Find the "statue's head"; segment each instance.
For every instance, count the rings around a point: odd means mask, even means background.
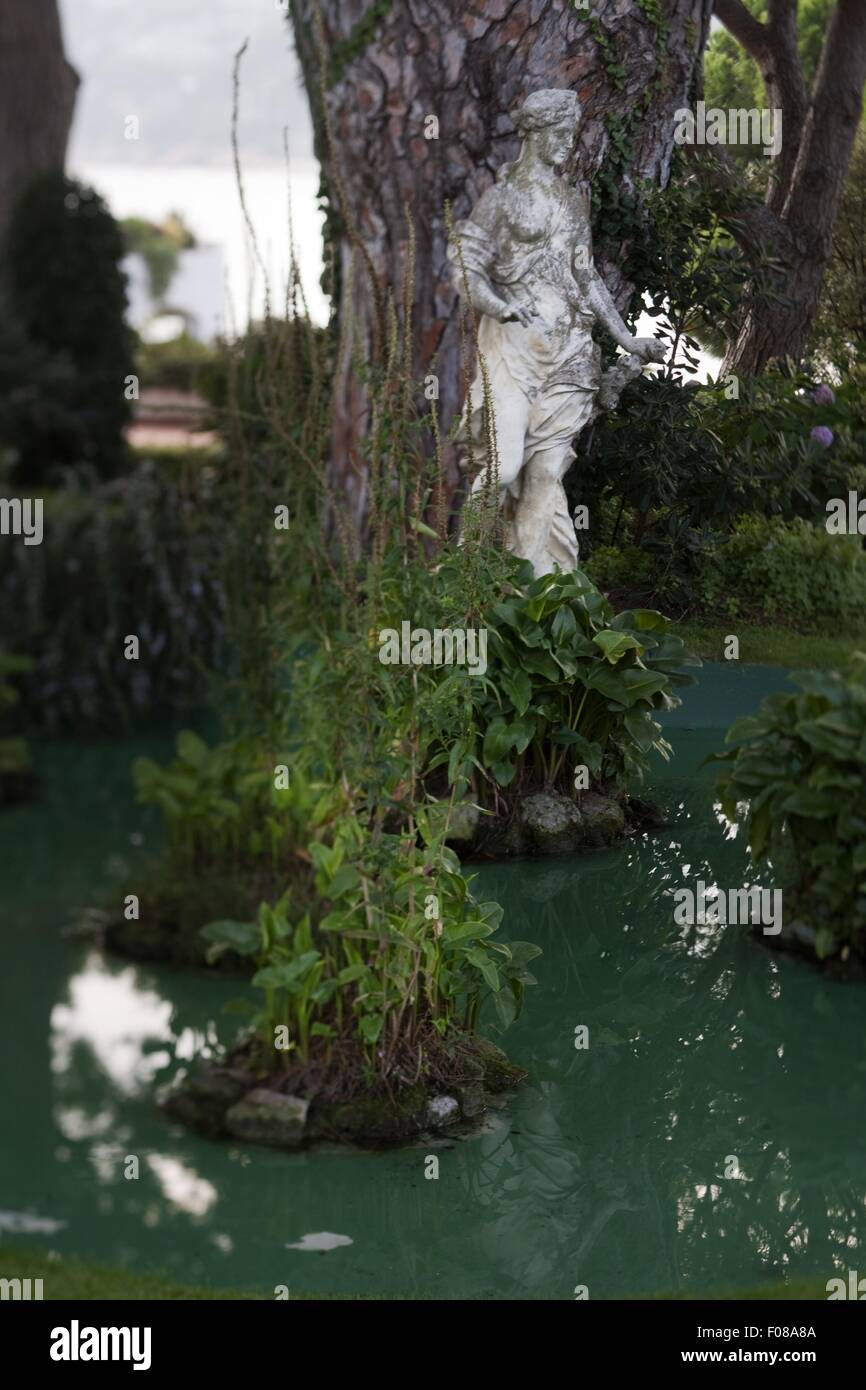
[[[573,149],[582,110],[581,104],[575,93],[564,89],[544,89],[531,94],[517,111],[512,114],[512,119],[525,140],[532,140],[538,154],[549,164],[560,164],[567,160]]]

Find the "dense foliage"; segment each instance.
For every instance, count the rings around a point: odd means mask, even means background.
[[[127,458],[122,430],[130,415],[126,378],[133,373],[132,335],[125,322],[126,288],[120,265],[125,250],[119,227],[98,194],[84,185],[54,173],[39,176],[25,189],[13,212],[1,257],[3,317],[12,323],[2,333],[14,335],[0,351],[6,382],[13,398],[3,407],[1,444],[14,452],[16,485],[23,489],[48,480],[57,469],[79,462],[87,463],[102,477],[114,476]],[[11,345],[18,334],[26,352],[16,371]]]
[[[109,728],[202,704],[211,670],[224,664],[227,599],[220,570],[219,536],[230,535],[231,514],[215,487],[214,471],[200,462],[142,463],[129,475],[104,484],[86,473],[70,473],[62,486],[45,498],[43,543],[28,548],[12,537],[1,539],[4,562],[0,585],[0,633],[32,662],[22,684],[30,720],[52,728]],[[125,659],[125,640],[131,634],[139,637],[139,659]]]
[[[780,622],[802,631],[828,624],[841,624],[851,631],[862,627],[866,610],[866,557],[860,536],[829,535],[824,525],[813,525],[800,518],[789,521],[750,516],[738,522],[725,542],[708,550],[703,560],[699,581],[703,612],[727,617]]]
[[[624,393],[621,411],[597,424],[586,458],[568,483],[573,500],[589,506],[586,568],[592,579],[616,593],[694,611],[715,600],[711,571],[744,516],[755,518],[749,534],[761,552],[771,543],[770,525],[801,518],[815,526],[824,525],[828,499],[847,496],[849,488],[866,492],[866,391],[859,367],[835,390],[807,378],[770,375],[755,381],[735,382],[735,393],[725,383],[682,386],[646,375]],[[750,606],[750,595],[739,593],[739,571],[733,563],[725,567],[729,597],[743,609]],[[795,587],[807,585],[809,556],[801,555],[804,569]],[[770,603],[765,610],[769,618],[784,605]]]
[[[858,655],[849,674],[808,672],[794,676],[799,692],[769,696],[756,714],[735,722],[727,736],[732,749],[718,756],[727,764],[718,781],[722,809],[731,821],[744,826],[755,862],[771,861],[784,893],[784,921],[788,925],[801,918],[814,932],[814,950],[820,959],[847,947],[859,955],[866,955],[866,655]]]
[[[669,750],[652,712],[679,704],[673,688],[691,681],[684,668],[698,663],[685,653],[681,639],[669,632],[669,621],[658,612],[640,609],[614,615],[613,609],[581,571],[533,578],[530,568],[523,565],[512,593],[495,606],[489,615],[492,661],[476,702],[477,747],[473,750],[501,787],[520,783],[572,791],[575,767],[584,764],[600,783],[622,786],[644,773],[651,749],[667,755]],[[464,750],[458,740],[451,760],[458,770]]]

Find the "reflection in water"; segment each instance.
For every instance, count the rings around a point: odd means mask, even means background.
[[[738,887],[746,875],[746,849],[711,802],[712,769],[700,766],[719,734],[672,729],[676,758],[651,791],[672,810],[669,828],[620,847],[559,861],[480,866],[478,890],[506,904],[505,936],[542,945],[524,1015],[504,1039],[510,1055],[529,1069],[531,1082],[468,1139],[438,1141],[439,1180],[423,1177],[428,1144],[382,1155],[325,1151],[293,1155],[203,1140],[165,1121],[152,1107],[151,1090],[199,1051],[233,1035],[237,1022],[222,1007],[245,990],[231,979],[129,966],[60,939],[73,892],[59,872],[53,908],[0,884],[14,921],[27,924],[15,941],[26,986],[7,993],[2,1015],[17,1037],[43,1038],[4,1079],[6,1112],[22,1115],[20,1130],[0,1155],[7,1228],[20,1240],[107,1263],[165,1270],[184,1280],[272,1290],[278,1283],[316,1291],[471,1297],[572,1297],[575,1284],[587,1284],[591,1298],[674,1290],[696,1293],[845,1271],[862,1248],[866,1210],[863,1125],[866,1092],[861,993],[769,952],[740,926],[674,924],[674,890],[695,881]],[[93,884],[118,841],[138,831],[141,813],[120,790],[92,848]],[[83,817],[108,746],[100,745],[61,779],[69,817]],[[38,855],[39,836],[22,820],[19,857]],[[343,1246],[338,1260],[306,1260],[325,1238]],[[43,890],[45,875],[33,861],[22,880]],[[126,744],[111,754],[126,766],[136,750]],[[137,1179],[123,1176],[129,1156],[139,1158]],[[589,1029],[589,1048],[574,1046],[578,1027]],[[81,875],[81,845],[69,875]]]
[[[0,1230],[16,1235],[21,1234],[53,1234],[62,1229],[67,1223],[63,1221],[40,1216],[35,1213],[11,1211],[0,1211]]]
[[[165,1198],[181,1211],[200,1217],[206,1215],[218,1200],[217,1190],[211,1182],[199,1176],[185,1163],[179,1159],[163,1154],[148,1154],[147,1163],[156,1175]]]
[[[90,1053],[89,1062],[103,1071],[115,1090],[130,1096],[148,1089],[173,1055],[186,1060],[217,1042],[212,1023],[204,1034],[188,1028],[178,1035],[172,1026],[173,1004],[160,993],[143,985],[139,968],[107,961],[100,953],[91,950],[80,969],[70,976],[66,991],[67,1001],[56,1004],[51,1013],[52,1069],[59,1079],[75,1071],[77,1048]],[[155,1050],[157,1041],[172,1046]]]
[[[350,1237],[329,1232],[305,1234],[300,1241],[286,1244],[286,1249],[321,1253],[345,1246],[351,1246],[354,1242]]]

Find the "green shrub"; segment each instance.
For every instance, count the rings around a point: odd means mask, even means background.
[[[727,395],[726,383],[682,386],[675,381],[646,373],[624,391],[619,411],[602,417],[594,428],[587,456],[565,481],[571,502],[588,506],[592,554],[609,545],[623,552],[638,548],[652,557],[652,598],[668,605],[691,606],[702,597],[698,576],[705,552],[713,553],[740,516],[748,513],[786,520],[822,516],[826,500],[854,488],[866,493],[866,373],[853,372],[835,391],[835,400],[825,405],[814,401],[814,384],[807,376],[791,377],[772,373],[734,383],[736,394]],[[811,437],[816,425],[830,429],[834,441],[827,449]]]
[[[36,352],[55,365],[54,398],[47,392],[44,419],[32,416],[30,433],[3,441],[17,450],[16,485],[26,487],[49,478],[55,468],[78,462],[89,462],[101,478],[115,475],[127,460],[123,429],[130,416],[125,377],[133,372],[132,335],[126,324],[126,280],[119,266],[125,250],[120,230],[101,198],[92,189],[52,172],[38,177],[23,192],[11,216],[3,254],[4,308]]]
[[[253,959],[257,967],[252,983],[264,992],[264,1008],[256,1017],[262,1060],[273,1067],[275,1028],[286,1025],[292,1042],[281,1054],[285,1065],[292,1050],[306,1064],[313,1038],[323,1038],[324,1068],[330,1063],[332,1044],[354,1038],[364,1055],[370,1076],[394,1082],[408,1062],[417,1079],[422,1045],[429,1056],[437,1040],[474,1028],[483,999],[492,996],[504,1027],[519,1011],[525,986],[534,982],[524,967],[541,949],[528,943],[505,943],[493,939],[504,913],[498,903],[477,901],[454,853],[444,844],[444,830],[422,814],[419,818],[420,843],[397,834],[373,835],[348,808],[336,821],[327,838],[312,841],[307,849],[314,865],[318,913],[315,922],[306,914],[290,922],[291,891],[272,907],[263,903],[254,922],[220,921],[202,929],[212,961],[226,949]]]
[[[642,777],[653,749],[667,756],[670,749],[652,712],[680,704],[673,688],[694,682],[685,669],[701,663],[686,653],[682,640],[671,632],[668,618],[646,608],[618,614],[581,571],[532,577],[531,567],[522,563],[510,594],[485,617],[490,629],[490,658],[486,677],[474,678],[476,735],[469,743],[455,742],[448,757],[452,781],[466,775],[473,762],[480,762],[500,786],[527,784],[572,791],[574,767],[583,763],[600,783],[623,786],[630,776]]]
[[[866,656],[859,653],[849,674],[802,672],[792,678],[800,688],[795,694],[778,693],[765,699],[757,714],[735,722],[726,738],[734,747],[716,757],[728,765],[719,778],[718,788],[724,812],[732,822],[745,826],[755,863],[771,861],[783,880],[786,925],[799,916],[815,930],[815,952],[821,958],[847,945],[860,956],[866,955]]]
[[[309,784],[297,767],[285,788],[277,784],[276,771],[280,757],[248,739],[228,741],[211,747],[189,729],[177,735],[177,759],[163,767],[144,757],[133,763],[133,775],[140,802],[159,806],[166,829],[168,874],[193,875],[215,868],[239,871],[242,866],[264,861],[274,868],[286,869],[287,859],[297,845],[305,842],[308,826],[322,817],[315,809],[323,799],[323,788]]]
[[[582,567],[584,572],[600,590],[633,593],[643,590],[652,591],[654,585],[657,566],[652,554],[635,546],[629,546],[621,550],[609,545],[596,545]]]
[[[858,537],[828,535],[825,527],[797,518],[792,521],[748,515],[738,521],[728,539],[703,555],[699,591],[705,608],[731,616],[787,621],[800,628],[841,621],[861,625],[866,611],[866,556]]]
[[[26,548],[10,536],[0,539],[0,639],[31,659],[32,668],[20,681],[29,720],[51,729],[119,727],[138,717],[197,708],[202,702],[209,674],[224,663],[227,602],[221,569],[233,515],[227,498],[221,497],[214,470],[195,458],[159,468],[144,460],[130,476],[101,484],[85,474],[70,473],[62,487],[45,497],[43,542]],[[124,660],[124,640],[131,633],[140,637],[140,659]]]

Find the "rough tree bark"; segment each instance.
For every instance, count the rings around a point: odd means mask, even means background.
[[[607,150],[612,117],[628,127],[631,146],[623,181],[644,177],[665,184],[669,173],[676,110],[695,95],[713,0],[595,0],[585,9],[567,0],[292,0],[293,29],[317,129],[317,146],[332,207],[344,201],[364,248],[356,246],[352,309],[365,354],[377,351],[377,297],[363,263],[366,256],[383,293],[390,287],[398,304],[407,246],[406,206],[414,224],[416,243],[413,303],[413,369],[416,379],[433,370],[438,376],[441,417],[447,429],[461,395],[458,316],[446,260],[445,204],[451,202],[455,220],[462,218],[519,146],[508,114],[534,90],[555,86],[574,90],[585,106],[578,162],[583,178],[597,170]],[[331,455],[333,481],[359,518],[364,508],[364,472],[357,447],[365,419],[365,393],[348,359],[338,364]],[[326,98],[334,147],[325,139],[314,22],[319,9],[327,58]],[[344,287],[352,244],[342,226],[336,249]],[[425,117],[438,120],[438,139],[425,138]],[[622,303],[630,287],[609,285]],[[343,318],[350,312],[344,298],[338,310]]]
[[[811,93],[807,93],[797,47],[797,0],[769,0],[766,23],[755,19],[740,0],[715,0],[715,13],[732,35],[758,63],[764,82],[767,105],[782,110],[782,147],[769,185],[766,204],[745,226],[745,241],[759,239],[774,246],[787,265],[782,290],[786,303],[749,308],[727,353],[723,370],[742,374],[759,373],[772,361],[801,362],[819,305],[822,282],[832,254],[832,235],[861,111],[866,73],[866,5],[863,0],[838,0],[831,17]]]
[[[0,7],[0,239],[15,201],[26,182],[40,172],[63,168],[79,79],[64,54],[57,0],[2,0]]]

